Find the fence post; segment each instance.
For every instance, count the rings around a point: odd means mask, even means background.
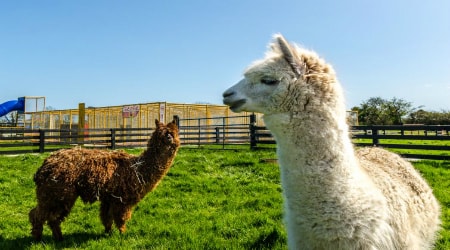
[[[256,135],[256,124],[255,126],[256,120],[256,116],[255,114],[251,114],[250,117],[250,123],[249,127],[250,133],[250,148],[252,149],[256,149],[257,144]]]
[[[376,129],[372,128],[372,142],[373,146],[378,146],[379,142],[378,135],[378,129]]]
[[[226,148],[225,147],[225,143],[226,137],[225,133],[226,133],[225,129],[225,125],[226,119],[225,117],[222,117],[222,149]]]
[[[198,118],[198,147],[202,146],[201,145],[201,120],[202,119]]]
[[[220,132],[219,127],[215,127],[215,134],[216,140],[216,144],[219,144],[220,142]]]
[[[178,128],[180,128],[180,119],[178,115],[174,115],[173,118],[173,119],[175,122]]]
[[[85,137],[84,139],[85,119],[85,103],[79,103],[78,114],[77,136],[77,143],[83,145],[84,141]]]
[[[111,143],[110,148],[113,150],[117,149],[116,148],[116,129],[112,128],[111,130],[110,128],[111,136]]]
[[[45,149],[45,131],[41,129],[39,129],[39,153],[44,153]]]

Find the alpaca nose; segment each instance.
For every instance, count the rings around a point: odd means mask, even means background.
[[[235,91],[231,90],[228,90],[223,93],[223,97],[226,98],[231,96],[235,94]]]

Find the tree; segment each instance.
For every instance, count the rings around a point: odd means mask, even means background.
[[[360,105],[358,119],[361,124],[370,125],[381,124],[385,124],[383,112],[383,108],[384,106],[386,101],[380,97],[372,97]]]
[[[405,121],[408,123],[414,124],[435,125],[449,125],[450,123],[450,111],[447,111],[443,110],[440,112],[430,111],[426,111],[422,109],[413,112],[409,114]]]
[[[387,100],[380,97],[373,97],[363,102],[359,107],[355,107],[351,110],[357,110],[359,114],[358,117],[360,123],[367,125],[398,125],[403,124],[403,118],[418,108],[413,107],[411,103],[401,99],[395,97],[390,100]]]
[[[390,100],[385,103],[385,108],[387,113],[386,115],[391,123],[391,124],[395,125],[399,125],[403,124],[402,119],[404,117],[418,109],[413,107],[411,102],[407,102],[401,99],[396,99],[398,98],[394,97]]]

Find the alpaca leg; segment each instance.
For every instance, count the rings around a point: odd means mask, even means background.
[[[66,197],[65,202],[63,203],[59,203],[55,206],[50,209],[51,213],[48,220],[48,224],[52,231],[53,238],[58,241],[64,240],[63,239],[61,228],[61,224],[64,220],[69,214],[76,200],[77,196],[72,196],[74,197]]]
[[[61,228],[61,226],[60,226],[62,222],[69,213],[70,212],[66,209],[62,209],[60,210],[54,209],[56,210],[53,210],[51,215],[48,221],[48,224],[52,231],[53,238],[58,241],[59,241],[63,240]]]
[[[112,213],[111,204],[105,201],[102,201],[101,204],[100,210],[100,214],[101,220],[103,224],[105,229],[105,233],[111,233],[113,221],[113,217]]]
[[[43,226],[46,220],[44,216],[40,213],[40,211],[38,207],[34,207],[36,208],[31,209],[29,213],[29,220],[32,226],[31,234],[35,240],[41,240],[42,236],[43,228]]]
[[[126,230],[126,222],[131,218],[131,214],[132,212],[130,207],[124,206],[117,206],[113,208],[114,221],[116,225],[120,232],[120,233],[124,233]]]
[[[62,241],[63,239],[62,233],[60,225],[62,221],[63,220],[52,220],[48,222],[48,224],[50,227],[52,231],[53,238],[57,241]]]

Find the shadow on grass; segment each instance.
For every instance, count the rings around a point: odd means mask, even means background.
[[[247,160],[237,160],[231,163],[225,163],[220,165],[221,168],[241,168],[239,167],[245,168],[250,167],[255,165],[255,162],[254,162],[250,160],[246,161]]]
[[[450,169],[450,161],[443,161],[442,163],[442,167],[448,169]]]
[[[29,249],[33,245],[40,245],[50,247],[53,249],[62,249],[69,248],[78,247],[84,243],[92,240],[96,240],[110,236],[106,234],[79,233],[72,234],[66,234],[63,241],[54,241],[51,235],[44,235],[40,241],[36,241],[30,236],[21,237],[13,239],[6,239],[0,234],[0,249],[12,249],[16,250]]]
[[[258,237],[258,239],[248,246],[246,246],[250,249],[274,249],[278,242],[278,244],[285,243],[286,239],[278,230],[274,228],[273,230],[268,233],[262,234]]]

